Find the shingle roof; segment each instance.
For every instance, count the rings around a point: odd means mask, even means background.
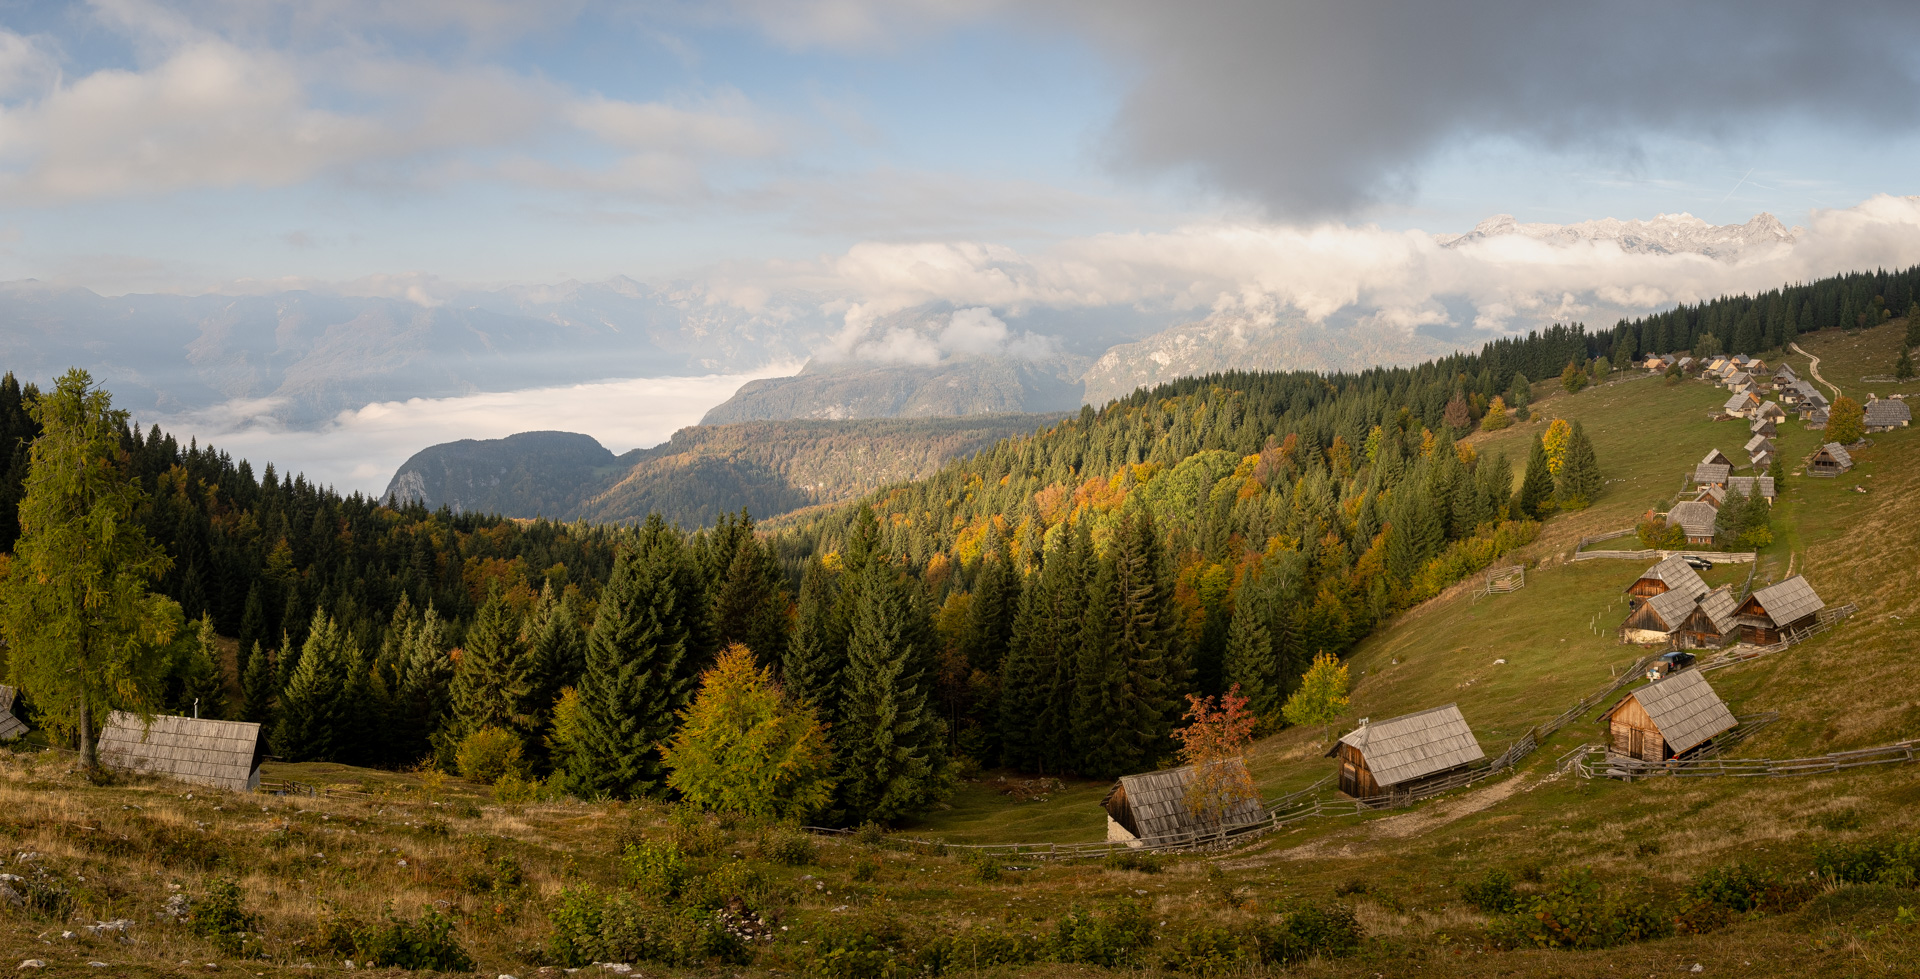
[[[1704,502],[1709,502],[1717,508],[1725,500],[1727,493],[1723,487],[1715,486],[1702,486],[1696,492],[1695,501]]]
[[[1721,465],[1731,467],[1732,464],[1731,459],[1718,449],[1716,448],[1709,451],[1702,460],[1699,465]]]
[[[1911,422],[1912,416],[1911,409],[1904,400],[1886,399],[1877,399],[1869,402],[1865,407],[1865,425],[1869,427],[1891,427]]]
[[[1668,748],[1676,754],[1684,753],[1716,735],[1737,726],[1737,721],[1698,670],[1684,670],[1632,693],[1629,699],[1637,700],[1660,732]]]
[[[1763,402],[1757,410],[1758,414],[1762,416],[1768,416],[1776,418],[1785,418],[1785,411],[1775,402],[1771,400],[1768,400]]]
[[[1362,753],[1377,785],[1389,787],[1484,759],[1485,755],[1455,704],[1365,725],[1341,738],[1339,744],[1351,745]]]
[[[24,734],[29,729],[12,712],[17,694],[13,687],[0,684],[0,742],[12,740]]]
[[[1756,434],[1744,445],[1744,451],[1751,453],[1763,448],[1770,448],[1771,444],[1767,436],[1760,434]]]
[[[1745,604],[1756,604],[1776,626],[1783,626],[1818,612],[1825,605],[1802,575],[1796,575],[1783,581],[1753,593]]]
[[[1695,469],[1693,479],[1696,484],[1707,484],[1724,483],[1731,472],[1731,466],[1724,464],[1714,464],[1700,463]]]
[[[1666,584],[1670,593],[1676,591],[1683,592],[1690,598],[1694,598],[1708,591],[1708,587],[1695,570],[1685,562],[1681,556],[1676,554],[1656,563],[1640,576],[1640,580],[1656,580]]]
[[[1713,536],[1717,512],[1713,506],[1704,502],[1691,501],[1679,503],[1669,511],[1668,524],[1681,526],[1689,538]]]
[[[1750,382],[1751,377],[1747,372],[1741,371],[1736,371],[1728,376],[1726,380],[1728,384],[1736,386]]]
[[[1732,395],[1723,406],[1723,410],[1730,414],[1746,410],[1749,404],[1749,395],[1742,393]]]
[[[1123,800],[1138,839],[1173,837],[1215,828],[1195,815],[1185,796],[1194,774],[1190,765],[1177,768],[1121,777],[1104,804],[1110,813],[1116,815],[1117,802]],[[1265,814],[1258,795],[1250,795],[1229,805],[1220,825],[1236,826],[1257,820]],[[1240,775],[1245,773],[1244,762],[1238,758],[1219,763],[1238,768]]]
[[[1730,586],[1724,584],[1700,599],[1698,605],[1700,611],[1705,614],[1717,632],[1723,635],[1729,634],[1737,623],[1736,611],[1738,604],[1731,594]]]
[[[1836,442],[1823,444],[1816,453],[1824,452],[1843,467],[1849,467],[1853,464],[1850,455],[1843,446]]]
[[[1792,381],[1797,379],[1797,375],[1789,364],[1781,364],[1775,371],[1773,376],[1777,379],[1787,381]]]
[[[1667,627],[1668,632],[1678,629],[1693,611],[1700,597],[1699,593],[1688,593],[1677,590],[1671,590],[1646,600],[1645,607],[1656,615]]]
[[[1824,408],[1818,408],[1808,414],[1806,421],[1811,425],[1823,427],[1827,424],[1830,416],[1828,410]]]
[[[261,755],[260,724],[161,715],[153,718],[150,727],[137,715],[117,710],[110,715],[98,741],[99,761],[111,767],[159,774],[186,781],[244,791],[251,788]]]
[[[1736,492],[1751,497],[1757,489],[1760,496],[1772,500],[1775,496],[1775,486],[1773,478],[1769,476],[1735,476],[1728,479],[1727,488],[1730,493]]]

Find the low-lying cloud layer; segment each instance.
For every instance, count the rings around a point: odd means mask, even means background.
[[[318,430],[292,429],[278,422],[268,401],[233,402],[205,411],[158,420],[164,429],[183,441],[191,437],[253,463],[257,474],[267,462],[275,462],[283,472],[303,472],[309,481],[373,495],[382,492],[395,471],[408,458],[426,446],[463,439],[493,439],[525,431],[556,430],[589,434],[615,453],[662,443],[680,428],[696,423],[709,408],[727,399],[747,380],[795,373],[798,365],[782,365],[742,374],[619,380],[451,398],[377,403],[341,413]]]

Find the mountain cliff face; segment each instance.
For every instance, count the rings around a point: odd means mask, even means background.
[[[794,377],[761,379],[744,385],[731,399],[709,411],[702,421],[705,426],[756,420],[789,419],[921,418],[991,414],[1070,411],[1082,404],[1082,384],[1077,375],[1086,362],[1078,358],[1058,357],[1040,361],[1005,358],[970,358],[933,366],[851,363],[822,365],[811,363]]]
[[[1651,220],[1606,218],[1572,224],[1520,223],[1510,213],[1491,216],[1466,234],[1434,236],[1443,246],[1456,247],[1506,236],[1519,236],[1559,244],[1599,241],[1613,241],[1625,252],[1661,254],[1691,252],[1718,258],[1733,258],[1752,249],[1794,242],[1805,230],[1785,227],[1773,214],[1763,212],[1743,225],[1713,225],[1688,213],[1658,215]]]
[[[466,440],[433,446],[414,455],[394,474],[385,495],[465,512],[617,523],[642,519],[651,511],[687,527],[707,525],[720,513],[746,509],[763,521],[815,504],[843,501],[888,485],[928,476],[947,461],[972,454],[1006,437],[1029,434],[1058,420],[1057,414],[1013,414],[962,418],[761,421],[681,429],[665,444],[616,456],[589,436],[562,432],[529,432],[494,440]]]

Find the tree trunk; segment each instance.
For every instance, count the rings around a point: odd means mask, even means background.
[[[78,723],[79,741],[78,749],[82,768],[88,770],[96,768],[98,764],[96,749],[92,733],[90,707],[86,694],[83,690],[80,699],[80,706]]]

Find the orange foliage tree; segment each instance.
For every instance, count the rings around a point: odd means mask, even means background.
[[[1187,725],[1171,733],[1180,744],[1179,758],[1194,771],[1185,794],[1186,807],[1203,823],[1216,824],[1246,800],[1258,798],[1250,773],[1241,760],[1250,745],[1258,719],[1249,709],[1237,683],[1218,699],[1188,694]]]

